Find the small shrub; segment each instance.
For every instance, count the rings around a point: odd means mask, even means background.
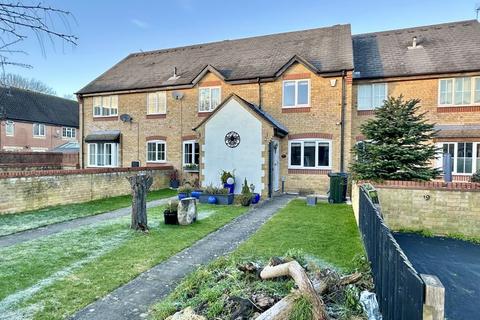
[[[223,170],[222,171],[221,176],[221,180],[222,184],[228,183],[227,182],[228,178],[234,178],[234,171],[232,172],[227,171]]]
[[[166,207],[166,211],[167,211],[171,213],[173,212],[177,212],[178,208],[178,206],[179,202],[175,200],[170,200],[172,201],[169,201]]]
[[[204,191],[206,194],[219,195],[228,194],[228,189],[221,187],[216,187],[211,184],[210,185],[206,187]]]
[[[245,178],[244,182],[242,186],[242,190],[240,195],[238,196],[239,198],[239,200],[242,206],[249,206],[251,203],[252,198],[252,194],[246,178]]]
[[[477,171],[477,172],[473,174],[471,178],[471,182],[478,183],[480,183],[480,170]]]
[[[191,186],[187,185],[183,185],[178,188],[178,193],[184,193],[189,195],[192,191],[192,190]]]

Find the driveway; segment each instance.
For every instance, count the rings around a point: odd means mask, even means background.
[[[418,234],[404,233],[395,233],[395,238],[418,272],[423,273],[436,275],[441,281],[445,287],[446,293],[446,318],[450,320],[478,319],[480,312],[480,245],[464,241],[439,237],[424,237]]]

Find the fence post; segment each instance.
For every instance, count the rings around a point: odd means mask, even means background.
[[[421,274],[421,277],[425,284],[425,295],[423,311],[423,320],[444,320],[445,289],[441,282],[437,277],[433,275]]]

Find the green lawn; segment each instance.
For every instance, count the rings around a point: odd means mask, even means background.
[[[0,236],[15,233],[21,231],[82,217],[94,215],[110,211],[131,205],[131,195],[121,196],[106,198],[83,203],[65,205],[49,207],[41,209],[14,214],[8,214],[0,215]],[[147,199],[149,201],[170,197],[176,194],[176,190],[166,189],[149,192]]]
[[[337,205],[321,203],[314,207],[307,206],[304,200],[293,200],[264,225],[255,234],[228,257],[219,259],[191,274],[163,301],[155,305],[152,310],[152,319],[163,319],[180,309],[191,306],[195,309],[201,309],[203,314],[209,319],[223,319],[229,316],[228,308],[229,304],[228,297],[250,298],[253,293],[263,292],[268,296],[276,296],[280,298],[288,294],[293,285],[291,280],[279,279],[275,281],[259,281],[255,275],[248,277],[237,269],[237,265],[250,261],[254,261],[264,265],[272,257],[286,257],[298,259],[302,264],[308,262],[320,267],[327,265],[346,273],[365,266],[359,257],[363,256],[364,251],[356,224],[351,206],[341,204]],[[350,319],[352,311],[346,310],[344,319]]]
[[[78,229],[9,247],[0,250],[0,318],[62,319],[103,296],[186,247],[235,218],[246,211],[245,207],[199,205],[199,222],[189,226],[168,226],[163,224],[163,207],[148,209],[150,232],[145,234],[129,230],[129,216]]]

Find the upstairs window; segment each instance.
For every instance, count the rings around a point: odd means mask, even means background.
[[[438,101],[440,106],[463,105],[480,104],[480,77],[460,77],[462,78],[440,79],[439,82],[439,97]]]
[[[167,103],[167,99],[166,92],[164,91],[159,92],[148,93],[147,96],[147,114],[166,114]]]
[[[331,140],[321,140],[309,139],[307,140],[293,140],[289,142],[289,168],[327,169],[331,168]]]
[[[214,110],[220,103],[221,99],[221,88],[219,87],[202,87],[200,88],[199,89],[199,112],[210,112]]]
[[[45,132],[46,132],[45,128],[45,124],[35,123],[33,125],[33,136],[36,137],[45,137]]]
[[[310,101],[310,81],[305,79],[306,80],[293,80],[283,81],[283,108],[305,107],[309,107]]]
[[[13,137],[14,135],[14,128],[15,130],[14,122],[10,120],[7,120],[5,123],[5,128],[6,136]]]
[[[199,143],[194,141],[187,141],[183,142],[183,151],[184,149],[183,158],[183,164],[184,166],[189,165],[198,165],[199,163]]]
[[[94,117],[99,117],[114,116],[118,115],[118,97],[117,95],[114,95],[110,96],[102,96],[94,97],[93,99]]]
[[[76,136],[76,129],[74,128],[67,127],[63,127],[62,130],[62,137],[65,138],[75,138]]]
[[[148,141],[147,144],[147,162],[166,162],[166,142],[161,140],[157,140],[159,141]]]
[[[373,110],[382,106],[384,102],[387,98],[388,94],[387,83],[376,83],[374,84],[366,84],[358,85],[357,98],[357,110]]]

